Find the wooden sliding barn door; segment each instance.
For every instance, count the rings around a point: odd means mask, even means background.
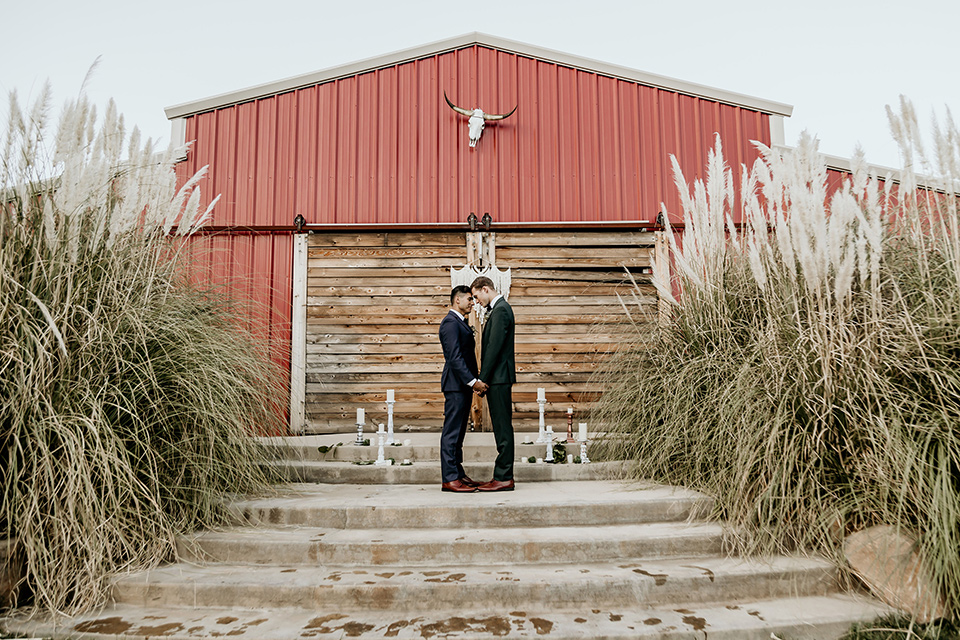
[[[443,358],[436,331],[449,306],[450,267],[494,265],[511,271],[512,282],[508,297],[517,317],[516,355],[519,379],[514,389],[514,425],[519,430],[537,430],[536,388],[546,388],[548,419],[556,431],[566,430],[566,408],[572,406],[582,417],[603,390],[592,376],[600,360],[615,348],[628,326],[616,294],[632,290],[625,267],[635,274],[649,271],[654,234],[619,231],[547,231],[527,232],[412,232],[310,233],[306,243],[305,352],[303,367],[303,433],[353,433],[357,407],[365,408],[368,431],[386,420],[386,389],[396,390],[394,427],[400,432],[416,430],[439,431],[442,426],[443,398],[439,384]],[[644,285],[641,297],[655,322],[657,301],[652,286]],[[474,414],[478,430],[483,419]]]
[[[440,386],[443,358],[437,331],[449,307],[450,267],[463,265],[466,259],[466,238],[464,232],[431,232],[310,234],[308,245],[305,412],[308,433],[355,432],[356,408],[365,408],[368,431],[387,421],[386,389],[396,390],[394,427],[405,430],[438,430],[442,425],[443,397]]]

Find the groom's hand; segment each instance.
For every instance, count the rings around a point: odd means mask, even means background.
[[[486,392],[490,386],[482,381],[478,380],[473,386],[474,393],[482,397]]]

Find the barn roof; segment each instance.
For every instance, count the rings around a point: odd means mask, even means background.
[[[485,34],[475,32],[327,69],[296,76],[168,107],[164,110],[168,119],[180,118],[306,87],[460,49],[477,45],[599,74],[746,108],[774,115],[790,116],[794,107],[790,105],[663,76]]]

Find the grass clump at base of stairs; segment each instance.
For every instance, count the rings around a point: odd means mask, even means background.
[[[913,621],[909,617],[897,614],[891,614],[878,618],[871,622],[855,623],[847,634],[839,640],[960,640],[960,629],[956,624],[946,620],[935,621],[927,624],[920,624]]]

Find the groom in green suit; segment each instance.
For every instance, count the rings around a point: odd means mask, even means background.
[[[512,385],[516,382],[514,345],[515,341],[515,320],[513,310],[504,297],[498,293],[492,280],[484,275],[474,280],[471,286],[473,297],[489,310],[483,329],[481,341],[481,361],[479,379],[490,386],[486,392],[498,455],[495,463],[493,480],[478,487],[479,491],[512,491],[514,487],[513,473],[514,459],[514,433],[512,425]]]

